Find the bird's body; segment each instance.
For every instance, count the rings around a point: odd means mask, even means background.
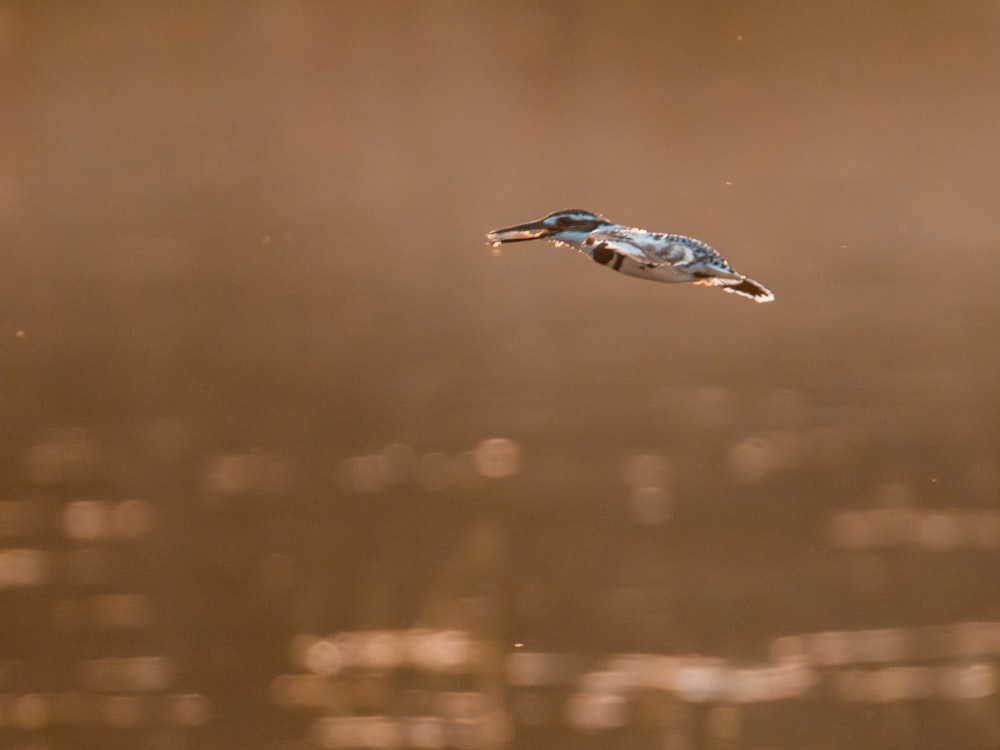
[[[597,214],[579,210],[556,211],[537,221],[493,231],[487,234],[487,239],[495,246],[505,243],[538,239],[544,239],[576,248],[597,262],[623,274],[665,283],[691,282],[713,286],[761,302],[773,301],[775,295],[767,288],[737,272],[714,248],[699,240],[680,235],[651,232],[614,223]]]

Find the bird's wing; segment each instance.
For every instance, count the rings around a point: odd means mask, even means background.
[[[693,274],[734,281],[743,279],[718,252],[704,242],[681,235],[655,233],[637,229],[616,227],[592,232],[587,239],[588,244],[604,244],[607,248],[631,258],[641,264],[651,267],[670,265],[689,271]]]
[[[585,243],[590,246],[601,245],[617,253],[621,254],[642,265],[651,267],[666,264],[676,264],[690,258],[682,246],[666,247],[651,241],[654,235],[644,231],[617,227],[606,229],[601,229],[590,232]]]

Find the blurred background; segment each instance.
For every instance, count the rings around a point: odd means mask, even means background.
[[[27,2],[0,3],[0,742],[18,750],[308,748],[964,748],[994,750],[1000,743],[1000,357],[998,338],[1000,7],[996,2],[525,2]],[[534,243],[490,251],[484,232],[575,206],[622,223],[701,237],[778,296],[767,306],[701,287],[651,284],[614,274],[565,249]]]

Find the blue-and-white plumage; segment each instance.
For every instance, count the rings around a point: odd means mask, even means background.
[[[587,211],[572,209],[554,212],[539,220],[489,232],[486,238],[495,246],[511,242],[541,239],[576,248],[597,262],[623,274],[665,283],[690,282],[718,287],[725,291],[753,299],[758,302],[768,302],[774,299],[773,293],[761,284],[737,272],[714,248],[699,240],[681,235],[658,233],[616,224],[597,214]]]

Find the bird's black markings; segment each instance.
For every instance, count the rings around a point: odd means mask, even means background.
[[[713,274],[711,274],[704,272],[697,271],[692,274],[696,277],[700,279],[707,278],[711,278]]]
[[[614,251],[608,248],[606,244],[599,244],[594,249],[592,258],[601,265],[606,265],[614,259],[616,255]]]
[[[748,295],[754,297],[765,296],[765,291],[761,288],[759,284],[748,279],[743,279],[740,283],[733,285],[729,285],[728,288]]]
[[[556,221],[556,228],[560,230],[569,228],[570,229],[574,228],[582,230],[591,230],[599,226],[601,222],[597,220],[593,220],[577,218],[570,216],[560,216]]]
[[[611,267],[614,271],[619,271],[622,265],[625,258],[624,254],[619,253],[615,253],[615,259]]]

